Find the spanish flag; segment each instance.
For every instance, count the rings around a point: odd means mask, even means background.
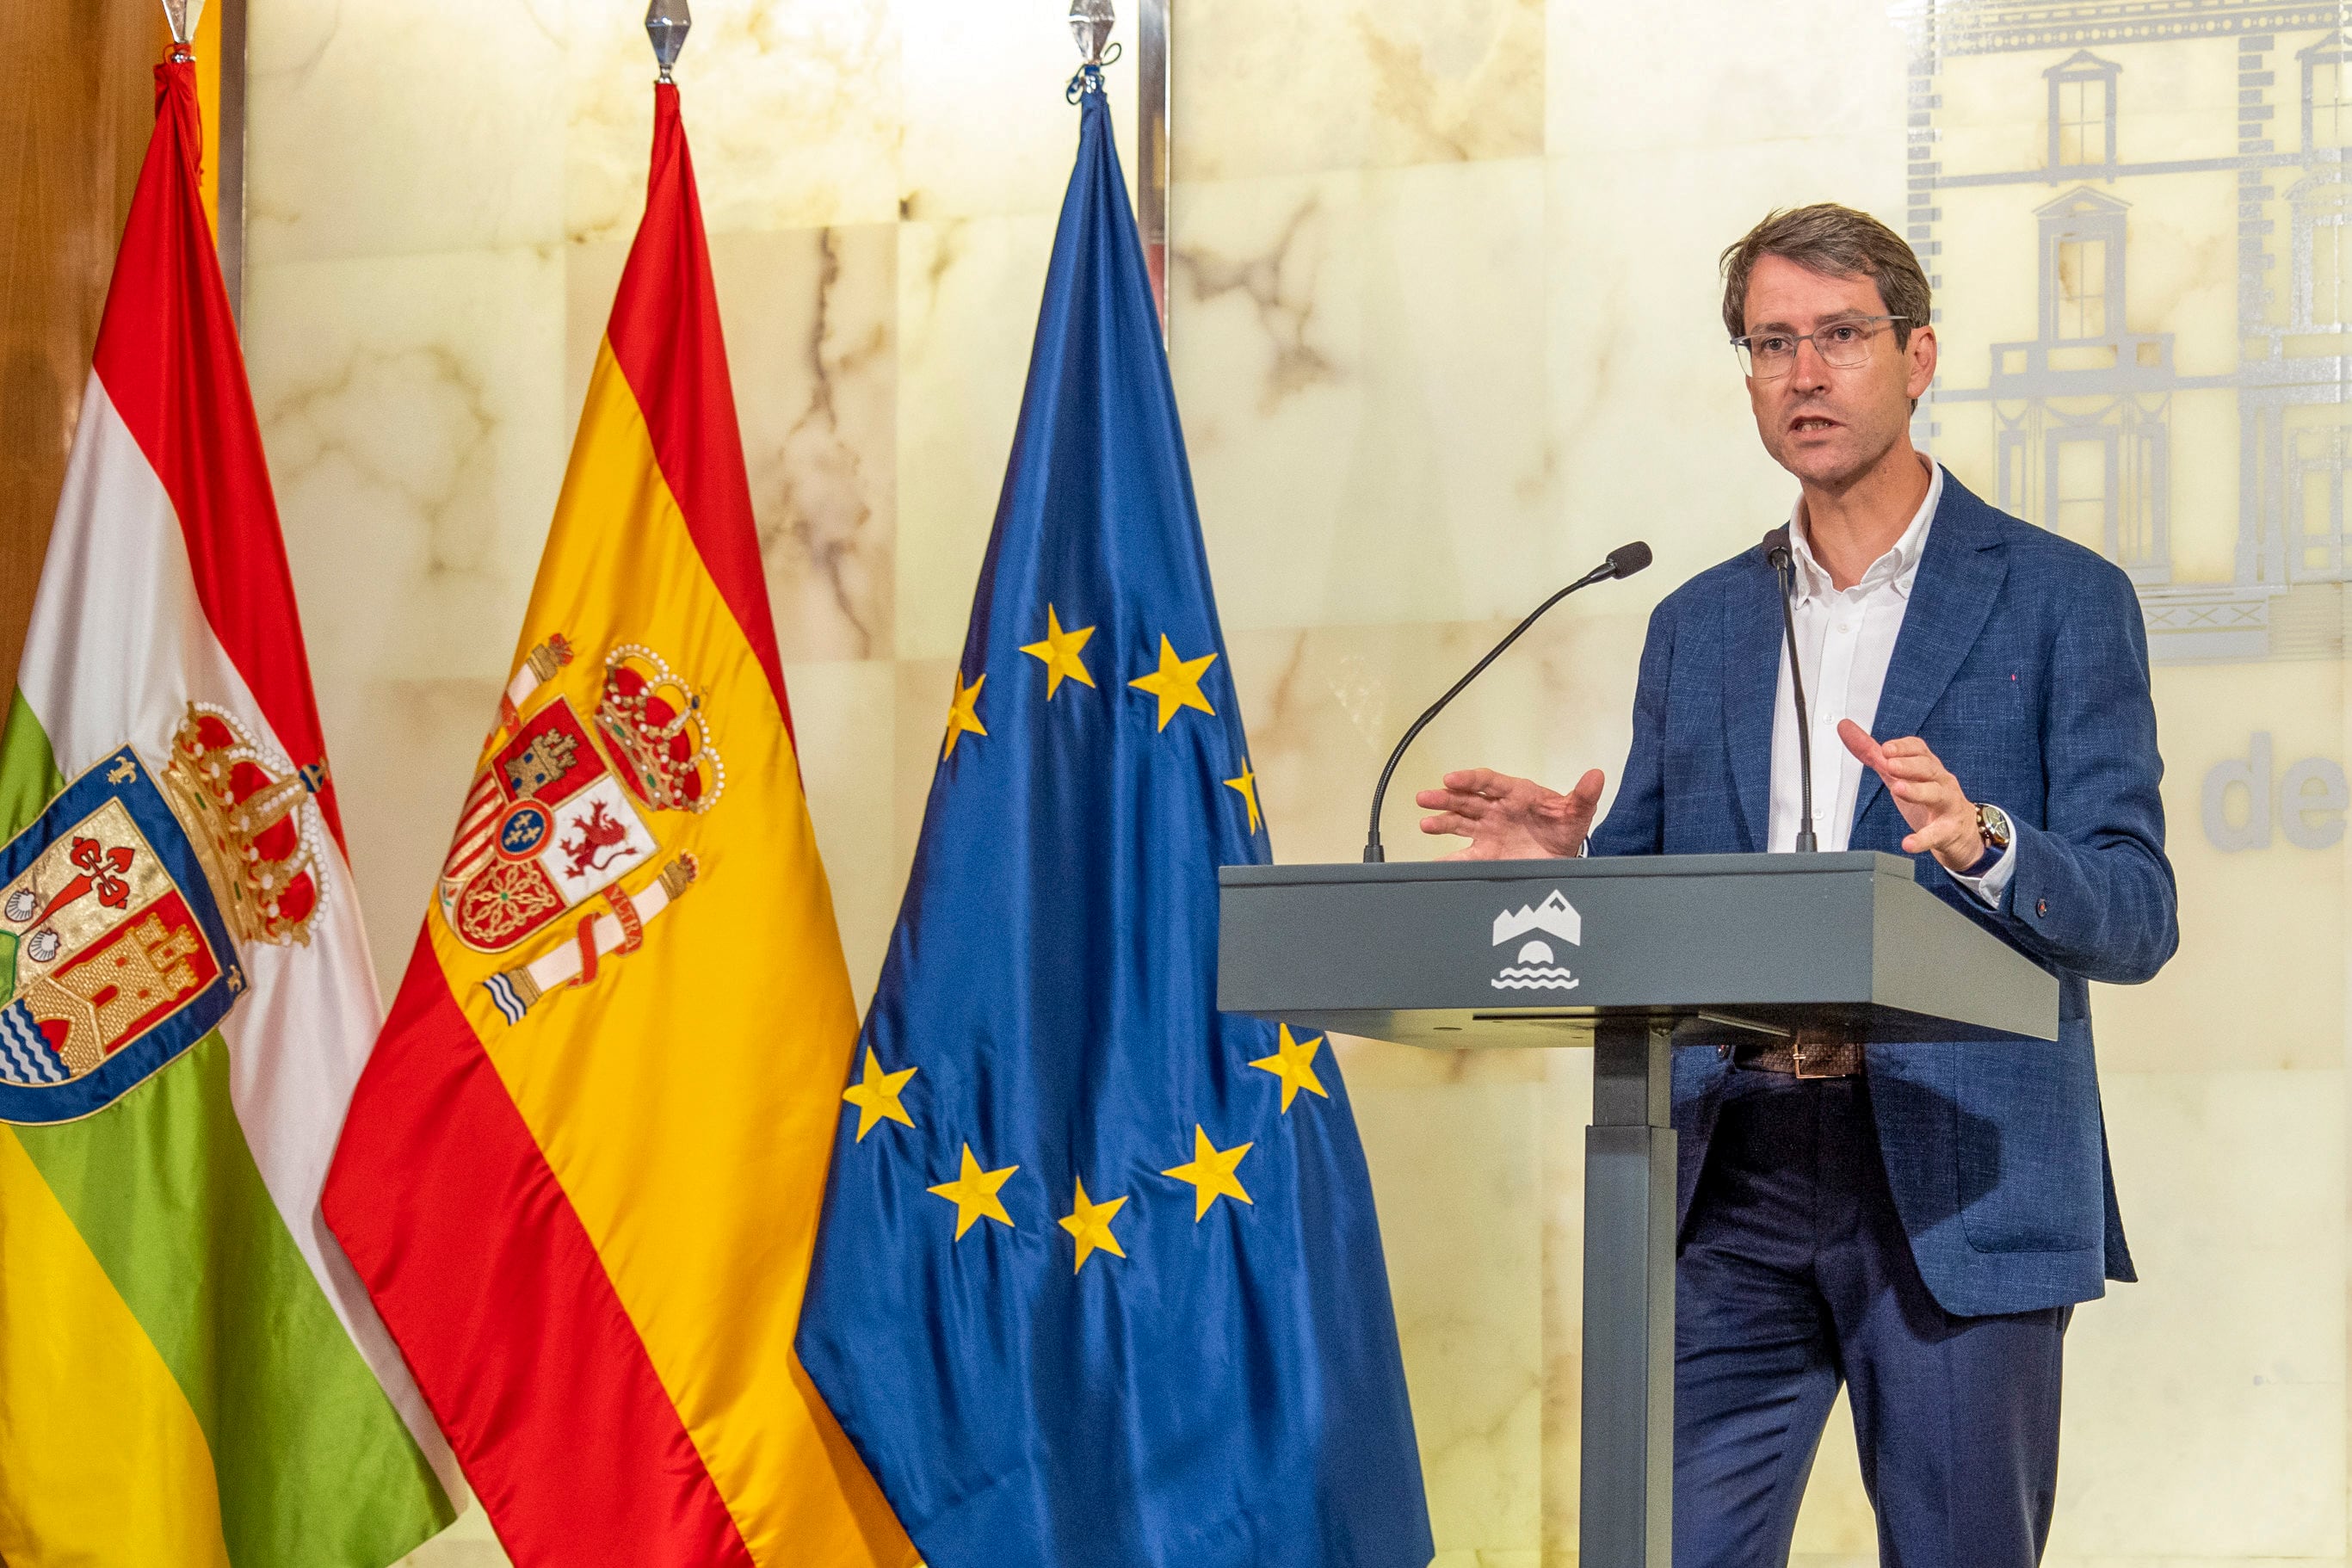
[[[647,205],[615,298],[514,662],[393,1014],[357,1089],[328,1182],[325,1207],[508,1551],[519,1565],[904,1564],[913,1550],[793,1354],[793,1339],[856,1016],[797,764],[691,167],[674,85],[658,84]]]

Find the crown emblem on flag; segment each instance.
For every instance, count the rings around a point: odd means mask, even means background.
[[[320,867],[314,831],[305,809],[312,794],[302,774],[285,760],[268,754],[236,718],[214,705],[192,703],[174,734],[161,782],[218,898],[223,917],[236,939],[306,945],[320,900]]]
[[[699,696],[655,652],[634,643],[614,648],[607,657],[604,688],[595,714],[596,725],[613,747],[622,778],[634,794],[656,810],[703,813],[715,804],[724,785],[723,765],[709,743]]]

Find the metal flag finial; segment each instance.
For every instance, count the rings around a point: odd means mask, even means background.
[[[688,0],[650,0],[645,24],[659,68],[659,81],[670,82],[672,68],[681,52],[692,22]]]
[[[162,0],[176,50],[184,51],[193,43],[205,0]]]
[[[1113,0],[1071,0],[1068,20],[1074,38],[1087,66],[1097,68],[1107,63],[1105,48],[1116,19]]]

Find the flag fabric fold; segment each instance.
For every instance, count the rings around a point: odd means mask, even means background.
[[[1270,857],[1217,616],[1169,376],[1097,74],[1086,75],[1077,164],[1060,218],[1019,426],[953,689],[911,878],[846,1089],[799,1346],[811,1374],[933,1568],[1231,1568],[1284,1563],[1334,1568],[1423,1568],[1433,1547],[1368,1174],[1339,1068],[1320,1039],[1215,1010],[1216,867]]]
[[[0,954],[10,993],[0,1011],[0,1557],[15,1568],[87,1563],[382,1568],[449,1521],[456,1473],[423,1402],[319,1211],[328,1158],[381,1017],[258,430],[199,191],[201,132],[193,65],[183,51],[157,69],[157,124],[132,197],[0,752]]]
[[[513,665],[394,1012],[354,1099],[327,1189],[326,1207],[508,1551],[520,1568],[608,1562],[643,1568],[801,1563],[898,1568],[912,1549],[793,1353],[793,1342],[856,1013],[796,761],[693,175],[674,85],[658,85],[646,208],[618,287]]]

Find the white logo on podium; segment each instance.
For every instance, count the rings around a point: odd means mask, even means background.
[[[1498,913],[1493,924],[1493,944],[1498,946],[1538,931],[1572,945],[1580,945],[1580,916],[1557,888],[1538,905]],[[1554,948],[1538,936],[1519,945],[1515,957],[1489,984],[1496,989],[1575,989],[1580,983],[1567,968],[1557,963]]]

